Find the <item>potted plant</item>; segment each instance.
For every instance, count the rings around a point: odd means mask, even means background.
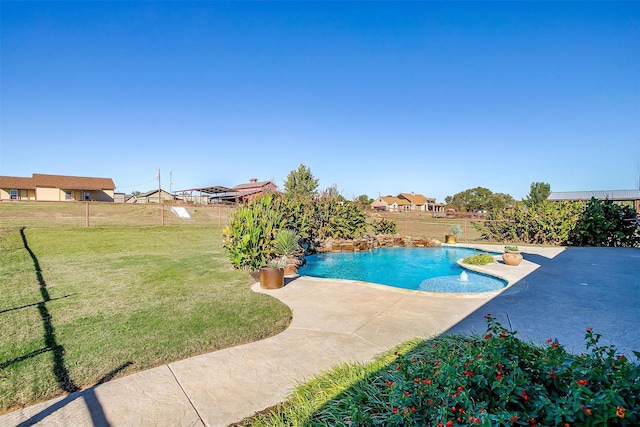
[[[259,279],[261,288],[266,289],[276,289],[284,287],[284,268],[286,264],[286,259],[280,257],[270,261],[268,265],[262,266],[259,269]]]
[[[448,234],[445,234],[445,243],[454,244],[455,244],[460,237],[461,237],[462,231],[462,227],[458,224],[453,224],[450,228]]]
[[[292,274],[297,274],[300,265],[303,252],[300,242],[300,236],[295,231],[288,229],[283,229],[277,233],[274,246],[274,252],[281,259],[284,264],[284,271],[285,275]]]
[[[502,255],[503,260],[506,265],[515,266],[519,265],[523,259],[523,257],[518,247],[514,245],[505,246],[504,252]]]

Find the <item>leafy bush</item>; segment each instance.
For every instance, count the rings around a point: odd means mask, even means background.
[[[481,254],[477,254],[469,256],[463,259],[463,262],[467,264],[476,265],[486,265],[494,262],[494,259],[490,254],[486,253],[479,253]]]
[[[397,233],[397,225],[395,221],[389,220],[382,218],[381,220],[375,221],[370,224],[374,234],[393,234]]]
[[[339,199],[324,199],[312,201],[288,200],[284,203],[287,220],[287,227],[296,231],[304,241],[311,241],[328,237],[341,238],[353,238],[361,236],[366,231],[366,215],[355,203]]]
[[[230,214],[229,220],[223,231],[224,239],[223,245],[228,252],[232,263],[236,268],[250,270],[257,270],[260,266],[265,265],[275,257],[274,242],[278,232],[285,227],[286,223],[285,209],[283,207],[283,201],[278,195],[268,194],[263,196],[252,199],[245,204],[240,206]]]
[[[608,200],[601,201],[593,198],[588,202],[541,202],[528,207],[520,204],[512,208],[490,214],[485,222],[480,224],[474,222],[474,227],[481,232],[483,238],[496,241],[541,244],[587,246],[611,246],[640,247],[640,228],[636,219],[636,211],[630,207],[618,204]]]
[[[312,240],[317,236],[315,213],[315,207],[313,201],[304,201],[295,199],[297,200],[287,200],[285,206],[287,221],[287,227],[297,232],[303,241]]]
[[[303,247],[308,247],[310,241],[329,237],[350,239],[361,236],[366,230],[366,215],[355,203],[336,199],[316,201],[287,200],[275,194],[268,194],[255,198],[240,206],[231,214],[224,230],[224,247],[228,250],[232,264],[237,268],[249,270],[256,270],[270,261],[282,252],[276,248],[278,232],[286,228],[299,237]]]
[[[579,246],[605,246],[628,247],[640,247],[640,230],[636,217],[636,211],[630,207],[617,204],[609,200],[602,201],[592,198],[587,204],[571,237],[571,244]]]
[[[582,202],[552,202],[544,201],[529,207],[519,204],[511,208],[500,211],[494,211],[487,216],[487,220],[493,220],[473,224],[476,229],[481,232],[483,238],[494,241],[507,242],[520,242],[530,244],[540,244],[563,245],[568,242],[586,205]]]
[[[366,221],[366,214],[353,202],[334,199],[316,201],[313,205],[315,208],[315,225],[314,229],[317,230],[317,237],[323,239],[328,237],[350,239],[359,237],[365,233],[367,224]]]
[[[640,424],[640,353],[635,352],[635,362],[617,354],[614,346],[599,346],[600,335],[587,328],[584,341],[591,354],[575,355],[567,352],[556,340],[549,339],[546,345],[540,346],[522,341],[487,314],[488,327],[485,336],[445,335],[409,346],[405,345],[398,353],[383,355],[368,365],[341,365],[330,372],[296,389],[291,399],[269,415],[255,417],[245,425],[260,426],[278,425],[431,426],[443,427],[460,426],[632,426]]]

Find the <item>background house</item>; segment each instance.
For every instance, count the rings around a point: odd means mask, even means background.
[[[278,186],[270,181],[259,181],[255,178],[252,178],[248,183],[240,184],[233,187],[233,191],[240,193],[240,198],[243,200],[261,195],[266,192],[278,192]]]
[[[436,198],[428,198],[420,194],[410,193],[400,193],[397,197],[389,196],[380,197],[371,204],[371,208],[376,211],[397,212],[444,212],[444,204],[436,203]]]
[[[255,178],[251,178],[249,182],[237,185],[232,188],[227,192],[212,195],[212,201],[217,202],[238,202],[250,199],[261,195],[268,192],[278,192],[278,186],[270,181],[259,181]]]
[[[428,205],[427,198],[421,194],[409,193],[400,193],[398,196],[399,199],[407,200],[410,204],[410,211],[428,211]]]
[[[111,178],[86,177],[39,174],[33,174],[31,178],[23,177],[0,176],[0,200],[22,200],[45,201],[97,201],[114,202],[115,184]]]
[[[174,195],[164,190],[155,189],[141,194],[135,195],[126,200],[127,203],[160,203],[171,202],[175,199]]]
[[[193,203],[200,204],[219,203],[232,204],[252,198],[268,192],[278,192],[278,186],[270,181],[259,181],[254,178],[247,183],[239,184],[232,188],[218,185],[188,189],[175,192],[175,200],[184,203]]]
[[[375,200],[371,205],[372,210],[377,211],[393,212],[397,212],[399,204],[399,199],[395,197],[391,196],[382,196]]]

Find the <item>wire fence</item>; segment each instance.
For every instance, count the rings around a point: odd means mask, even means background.
[[[87,202],[12,202],[2,201],[0,205],[0,228],[23,227],[96,227],[119,226],[186,226],[201,225],[224,226],[227,222],[229,214],[235,209],[236,205],[225,204],[207,205],[181,205],[150,203],[139,204],[135,203]],[[186,209],[191,219],[182,219],[171,210],[172,206],[178,206]]]
[[[0,205],[0,228],[23,227],[77,227],[140,226],[191,226],[198,225],[223,226],[227,224],[229,216],[236,208],[238,204],[222,204],[200,205],[196,204],[120,203],[98,202],[66,202],[2,201]],[[481,242],[481,233],[473,227],[474,223],[485,222],[484,218],[435,217],[429,212],[385,212],[369,211],[370,222],[384,218],[396,222],[397,232],[404,236],[427,238],[445,241],[445,236],[452,233],[451,227],[456,225],[460,227],[461,234],[458,238],[457,242]],[[174,206],[185,208],[190,215],[191,219],[182,219],[170,209]]]
[[[445,236],[453,234],[452,226],[459,226],[461,235],[456,241],[469,242],[476,242],[481,240],[481,233],[472,225],[475,223],[484,223],[486,220],[479,216],[467,217],[446,217],[438,216],[428,212],[370,212],[369,214],[374,221],[382,218],[396,222],[398,233],[405,236],[435,238],[445,242]]]

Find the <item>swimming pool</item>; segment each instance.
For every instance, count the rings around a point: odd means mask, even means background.
[[[460,293],[493,291],[504,288],[508,282],[497,278],[465,270],[458,266],[457,260],[479,252],[473,249],[452,247],[426,248],[385,248],[361,252],[335,252],[311,255],[306,257],[306,266],[299,268],[299,274],[315,277],[357,280],[407,289],[434,292]]]

